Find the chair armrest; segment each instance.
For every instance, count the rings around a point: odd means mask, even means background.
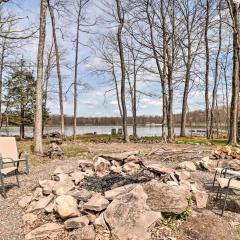
[[[227,171],[231,169],[231,168],[227,166],[225,167],[221,170],[220,176],[220,178],[223,174],[225,178],[225,175],[226,177]]]
[[[4,157],[3,159],[2,157],[3,164],[8,164],[10,162],[4,162],[4,160],[11,160],[14,166],[15,166],[16,161],[9,157]]]
[[[231,181],[236,179],[240,179],[240,174],[237,174],[229,178],[227,188],[229,188]]]

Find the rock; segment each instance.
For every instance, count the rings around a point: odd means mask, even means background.
[[[150,210],[146,203],[148,197],[143,190],[142,186],[137,185],[132,191],[119,197],[115,198],[105,211],[103,214],[106,222],[110,229],[111,229],[111,233],[114,239],[128,240],[139,239],[150,239],[151,235],[148,230],[151,225],[161,217],[161,212],[155,212]]]
[[[128,152],[118,153],[108,154],[104,154],[99,156],[108,160],[114,160],[123,162],[126,159],[130,156],[132,155],[136,155],[139,154],[139,151],[132,151]]]
[[[93,176],[94,174],[93,170],[89,169],[88,169],[84,171],[83,174],[84,176],[88,177],[89,176]]]
[[[32,213],[28,213],[22,216],[22,220],[24,224],[25,225],[32,225],[37,219],[37,215],[36,215]]]
[[[127,185],[113,189],[105,192],[104,195],[105,193],[105,198],[108,200],[112,200],[119,196],[123,194],[125,194],[129,192],[135,187],[136,187],[136,184],[131,184]]]
[[[108,227],[105,221],[103,213],[102,213],[95,219],[94,224],[95,228],[97,229],[104,230],[108,230]]]
[[[111,171],[115,173],[120,173],[118,174],[122,173],[122,167],[121,166],[117,167],[115,166],[111,166],[110,168],[110,172]]]
[[[51,178],[54,179],[56,181],[60,182],[70,180],[72,180],[71,176],[70,178],[69,175],[65,173],[62,173],[60,174],[55,175]]]
[[[43,190],[43,194],[48,195],[52,193],[53,188],[56,183],[55,181],[51,180],[41,180],[43,181],[39,181],[39,185],[41,186]]]
[[[182,170],[184,171],[177,171],[176,170],[175,175],[176,173],[180,181],[182,180],[186,180],[190,179],[191,175],[189,171],[188,171]]]
[[[80,215],[80,213],[78,209],[77,200],[71,196],[69,195],[61,195],[55,199],[56,210],[62,219],[67,219],[72,217],[76,217]]]
[[[63,195],[72,190],[76,187],[75,186],[72,180],[68,178],[62,181],[57,182],[54,186],[53,189],[53,193],[57,195]]]
[[[112,166],[118,167],[117,168],[122,166],[121,162],[114,160],[111,161]]]
[[[192,162],[190,161],[185,161],[178,164],[178,166],[179,169],[184,169],[188,171],[196,171],[197,169],[196,165]]]
[[[18,201],[18,205],[23,209],[27,207],[30,203],[32,201],[33,197],[32,195],[27,195],[23,197]]]
[[[126,163],[131,162],[136,163],[140,163],[141,161],[139,157],[135,155],[131,155],[127,157],[124,161]]]
[[[81,228],[88,225],[89,224],[89,220],[87,216],[83,216],[79,217],[71,218],[65,221],[64,224],[64,225],[66,229],[70,229]]]
[[[218,163],[218,160],[214,160],[210,159],[207,155],[207,157],[203,157],[200,162],[200,167],[206,170],[211,171],[215,171],[213,170],[217,167]]]
[[[78,229],[71,234],[71,240],[95,240],[96,236],[96,234],[93,226],[91,224],[90,226],[86,226],[82,228]]]
[[[63,158],[64,154],[64,153],[60,146],[55,143],[51,143],[50,145],[49,143],[48,149],[46,153],[47,156],[51,158]]]
[[[101,157],[98,157],[96,161],[94,163],[94,169],[97,175],[102,176],[103,176],[109,173],[111,165],[110,162],[105,159]]]
[[[46,213],[52,213],[55,207],[55,204],[56,203],[52,202],[48,204],[44,209]]]
[[[178,186],[179,184],[174,181],[167,181],[167,183],[165,184],[172,186]]]
[[[76,171],[72,173],[71,174],[71,178],[72,176],[73,180],[77,186],[84,178],[84,174],[82,172],[78,172]]]
[[[132,162],[127,162],[129,163],[125,163],[123,166],[123,171],[127,173],[131,173],[129,172],[133,173],[136,172],[140,169],[140,165],[138,164],[136,164]]]
[[[164,167],[158,164],[150,164],[145,167],[148,169],[148,170],[161,175],[162,174],[170,174],[174,172],[174,169]]]
[[[106,209],[109,204],[109,201],[99,193],[95,193],[90,199],[89,201],[88,199],[88,202],[84,204],[84,209],[95,211],[99,212],[105,209]]]
[[[192,192],[192,196],[196,203],[197,208],[202,209],[202,208],[206,208],[208,201],[208,195],[205,191],[201,191],[196,188],[195,186],[191,185]]]
[[[57,167],[54,172],[53,174],[55,175],[60,174],[64,174],[65,173],[61,167]]]
[[[92,197],[93,193],[85,189],[81,189],[83,190],[75,190],[71,192],[69,192],[69,196],[70,195],[77,199],[78,200],[86,202],[87,201]]]
[[[38,201],[32,202],[32,203],[27,210],[28,214],[29,213],[39,210],[43,209],[54,199],[54,195],[52,194],[48,195],[50,196],[40,198]]]
[[[42,238],[47,237],[49,238],[52,233],[61,230],[63,227],[64,226],[56,223],[47,223],[35,229],[28,233],[25,237],[26,240]]]
[[[154,211],[159,211],[163,213],[170,213],[179,214],[186,210],[188,206],[188,199],[191,195],[189,190],[186,187],[182,186],[171,186],[155,180],[153,180],[143,185],[144,190],[148,196],[147,201],[147,205]]]
[[[43,189],[40,187],[38,187],[34,190],[33,195],[33,199],[35,200],[39,200],[39,197],[40,199],[43,195]]]
[[[209,212],[204,212],[206,213],[195,215],[197,216],[190,216],[187,221],[183,222],[183,223],[179,228],[179,229],[182,234],[180,235],[185,237],[183,239],[205,240],[230,240],[237,239],[237,238],[234,233],[234,232],[231,228],[229,223],[221,217]],[[182,239],[181,237],[178,239]]]
[[[79,160],[78,162],[79,166],[82,171],[86,171],[88,169],[93,169],[93,162],[92,161],[84,160]]]
[[[93,223],[96,219],[96,215],[92,214],[85,215],[88,217],[90,223]]]

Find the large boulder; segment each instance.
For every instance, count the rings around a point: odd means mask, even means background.
[[[192,172],[197,170],[197,166],[191,161],[185,161],[178,164],[178,166],[179,169],[184,169],[188,171],[192,171]]]
[[[111,230],[112,238],[113,240],[117,240],[142,239],[146,240],[150,239],[151,235],[148,229],[151,225],[161,217],[161,213],[152,211],[147,205],[146,202],[148,197],[144,191],[142,186],[138,185],[130,192],[124,195],[122,195],[114,199],[103,214],[104,215],[104,219]]]
[[[105,209],[106,209],[109,204],[109,201],[103,196],[99,193],[96,193],[83,205],[84,209],[95,211],[99,212]]]
[[[69,178],[64,178],[64,179],[56,183],[53,188],[53,193],[57,195],[62,195],[67,194],[67,193],[75,188],[75,186],[72,180],[68,177]]]
[[[179,228],[179,230],[181,234],[178,239],[182,239],[186,240],[190,239],[199,240],[230,240],[237,239],[234,232],[231,228],[229,223],[219,216],[210,212],[204,212],[206,213],[198,214],[195,216],[190,216],[187,221],[182,224]]]
[[[35,229],[28,233],[25,237],[26,240],[36,239],[43,238],[50,238],[53,233],[56,232],[62,229],[63,227],[64,226],[56,223],[47,223]]]
[[[109,173],[111,165],[109,161],[101,157],[98,157],[96,161],[94,163],[94,169],[97,175],[102,176],[103,176]]]
[[[76,217],[80,215],[78,208],[77,200],[71,196],[69,195],[61,195],[55,199],[56,210],[62,219],[67,219],[72,217]]]
[[[168,213],[179,214],[186,210],[188,206],[188,198],[192,196],[190,192],[186,187],[182,186],[174,186],[170,185],[154,180],[153,180],[145,184],[144,184],[143,188],[147,195],[148,196],[147,201],[147,205],[154,211],[159,211],[163,213]]]

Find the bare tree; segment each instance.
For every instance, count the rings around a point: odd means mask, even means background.
[[[232,19],[233,39],[233,64],[232,85],[232,97],[231,101],[230,118],[230,130],[229,134],[228,143],[232,145],[236,145],[237,144],[238,128],[237,130],[238,116],[239,94],[239,72],[240,68],[239,63],[239,50],[240,46],[239,42],[240,38],[239,33],[240,35],[239,14],[239,4],[238,2],[233,0],[229,0],[228,5],[230,13]]]
[[[43,93],[42,95],[43,73],[43,59],[45,43],[46,25],[46,16],[47,4],[47,0],[41,0],[40,21],[39,42],[38,48],[37,67],[37,78],[36,99],[36,112],[35,119],[34,140],[34,149],[35,153],[39,153],[41,154],[43,150],[42,145],[42,101]]]
[[[53,6],[51,5],[50,0],[48,0],[48,7],[50,14],[52,26],[52,30],[54,43],[55,49],[56,63],[58,79],[59,91],[59,103],[60,107],[61,123],[61,134],[63,139],[65,135],[64,117],[64,113],[63,98],[63,94],[62,77],[61,72],[60,55],[59,50],[57,37],[56,30],[56,26],[54,12]]]
[[[124,52],[122,38],[122,33],[125,21],[124,15],[124,11],[121,0],[115,0],[116,3],[117,13],[118,26],[117,35],[118,44],[120,61],[121,67],[121,97],[122,113],[123,117],[122,121],[123,121],[122,125],[123,127],[124,141],[128,143],[129,139],[127,127],[127,116],[126,97],[126,86],[125,88],[126,82],[126,69],[125,65]]]

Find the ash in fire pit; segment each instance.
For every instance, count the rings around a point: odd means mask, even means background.
[[[150,176],[145,173],[145,171],[140,171],[140,172],[129,175],[124,176],[118,173],[111,172],[107,175],[103,177],[96,176],[92,176],[86,177],[85,181],[84,182],[84,188],[91,191],[97,192],[101,192],[103,193],[114,188],[123,186],[129,184],[140,183],[144,183],[149,181],[153,179],[155,177]]]

